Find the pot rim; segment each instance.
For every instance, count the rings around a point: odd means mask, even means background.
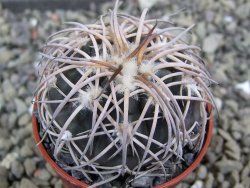
[[[206,140],[205,138],[204,142],[203,146],[200,152],[196,157],[196,158],[192,164],[180,174],[174,178],[169,181],[155,187],[156,188],[166,188],[171,187],[178,184],[179,183],[199,165],[205,154],[211,141],[213,131],[214,121],[212,114],[208,120],[207,125]],[[89,185],[71,176],[60,167],[58,165],[50,156],[46,150],[43,144],[39,144],[38,146],[37,144],[39,151],[43,157],[52,167],[56,172],[62,179],[67,181],[76,186],[79,187],[85,188],[89,186]],[[36,144],[40,142],[41,139],[39,133],[38,128],[38,124],[36,116],[32,113],[32,120],[33,136],[36,143]],[[209,115],[212,110],[212,108],[211,104],[208,104],[208,109]],[[36,105],[34,105],[34,108],[36,108]]]

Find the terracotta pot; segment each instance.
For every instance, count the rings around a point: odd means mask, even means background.
[[[207,150],[211,140],[214,121],[212,116],[207,123],[207,133],[206,137],[204,141],[203,147],[193,163],[184,171],[178,176],[167,182],[161,185],[154,187],[157,188],[169,188],[174,186],[181,182],[185,177],[189,174],[198,166],[205,154]],[[71,176],[67,173],[53,161],[47,152],[43,144],[39,144],[38,147],[39,150],[44,159],[48,162],[60,177],[62,180],[65,188],[84,188],[89,186],[85,183],[80,181]],[[36,143],[39,143],[41,139],[39,134],[37,118],[36,118],[34,114],[32,117],[33,135]],[[211,112],[211,105],[208,105],[208,111]]]

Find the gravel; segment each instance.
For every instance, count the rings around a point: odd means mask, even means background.
[[[51,178],[51,174],[45,169],[37,169],[34,174],[34,177],[36,177],[41,180],[45,181],[49,181]]]
[[[2,150],[6,152],[8,152],[12,146],[12,142],[9,140],[4,139],[6,138],[0,138],[0,150]]]
[[[34,159],[30,158],[26,158],[24,162],[25,171],[27,176],[30,177],[34,174],[33,173],[36,169],[36,161],[35,163]]]
[[[27,20],[24,20],[20,22],[16,22],[11,25],[11,44],[14,45],[21,46],[25,46],[29,45],[31,36],[30,32],[29,23],[28,24]]]
[[[0,188],[4,188],[8,187],[8,183],[9,185],[8,180],[8,172],[6,168],[2,166],[0,166]]]
[[[21,180],[20,187],[21,188],[38,188],[33,182],[26,178],[24,178]]]
[[[227,158],[223,158],[223,159],[215,163],[215,167],[217,167],[217,168],[221,173],[226,174],[233,171],[234,170],[236,170],[238,173],[241,169],[242,171],[243,166],[241,162],[240,161],[225,159]]]
[[[24,172],[24,168],[22,164],[18,161],[14,160],[11,164],[11,169],[10,167],[11,172],[14,176],[15,178],[20,179],[22,176]]]
[[[203,46],[203,50],[207,53],[214,53],[223,43],[223,35],[218,33],[214,33],[216,34],[212,34],[208,36],[204,39]]]
[[[8,169],[10,168],[12,162],[17,160],[18,156],[18,153],[14,152],[10,152],[12,153],[9,153],[5,156],[4,157],[1,161],[0,166],[4,167]]]
[[[215,187],[230,188],[250,188],[250,89],[249,85],[250,81],[250,36],[249,32],[250,24],[250,2],[243,0],[206,0],[202,1],[196,0],[172,0],[168,1],[156,0],[140,0],[138,5],[136,1],[128,0],[120,7],[125,11],[138,16],[142,7],[151,7],[148,17],[159,18],[170,18],[172,22],[185,27],[196,24],[193,30],[192,43],[199,45],[203,51],[203,57],[211,75],[220,85],[212,87],[219,113],[215,117],[214,133],[211,144],[200,166],[181,183],[178,188],[200,187],[211,188]],[[99,16],[94,12],[89,10],[83,11],[75,11],[61,10],[47,11],[27,10],[17,14],[5,9],[0,9],[0,119],[0,188],[24,188],[51,187],[62,188],[62,182],[41,157],[34,143],[31,132],[31,117],[29,110],[31,106],[32,96],[36,86],[37,72],[34,68],[39,60],[39,51],[49,35],[61,28],[64,21],[78,21],[84,23],[92,23]],[[112,2],[107,2],[100,8],[105,14],[111,6]],[[194,156],[190,154],[185,157],[187,161]],[[142,182],[147,180],[143,179],[137,180]]]
[[[15,89],[13,85],[10,81],[11,80],[5,79],[2,84],[2,88],[4,96],[3,96],[6,101],[8,101],[12,99],[13,99],[13,98],[16,94],[16,93]]]
[[[214,184],[214,179],[215,179],[212,173],[208,173],[208,175],[205,181],[205,187],[208,188],[212,188]]]
[[[3,47],[1,48],[0,49],[0,55],[1,59],[0,60],[0,66],[4,66],[4,64],[8,63],[14,56],[14,55],[11,51],[4,47]]]
[[[30,122],[31,118],[32,117],[28,114],[27,113],[23,114],[23,115],[19,117],[18,121],[18,125],[22,127],[26,125]],[[26,111],[26,108],[25,109]]]
[[[208,174],[207,170],[208,171],[206,167],[207,166],[202,165],[201,164],[197,170],[197,175],[199,179],[204,180],[207,176],[207,172]]]
[[[34,155],[34,151],[31,149],[33,148],[31,148],[27,145],[25,145],[21,147],[20,153],[21,157],[25,157],[24,158],[30,157]]]
[[[17,116],[19,116],[23,114],[27,111],[27,107],[23,100],[19,99],[20,98],[15,98],[14,100],[16,108],[16,112]]]
[[[201,180],[197,180],[191,187],[192,188],[203,188],[203,182]]]

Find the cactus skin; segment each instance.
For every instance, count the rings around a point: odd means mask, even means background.
[[[93,24],[85,25],[73,22],[68,22],[72,27],[60,31],[52,35],[44,47],[42,54],[44,58],[41,63],[41,81],[35,93],[41,127],[45,133],[42,138],[48,138],[53,146],[53,158],[63,164],[59,156],[63,154],[70,156],[72,161],[70,165],[66,163],[62,166],[66,171],[75,170],[81,172],[86,179],[93,187],[110,182],[120,177],[127,177],[131,180],[146,176],[165,177],[174,176],[169,171],[167,166],[171,161],[173,165],[182,161],[186,148],[195,154],[200,151],[206,132],[206,123],[209,117],[206,111],[206,104],[213,102],[213,97],[208,87],[209,83],[214,83],[199,56],[199,48],[189,44],[185,40],[193,26],[186,29],[174,27],[169,23],[161,20],[146,20],[146,8],[140,18],[117,13],[118,5],[118,0],[113,10],[106,16],[101,16],[99,21]],[[168,28],[160,28],[161,21],[168,25]]]

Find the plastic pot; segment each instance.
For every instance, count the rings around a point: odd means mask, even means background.
[[[154,187],[157,188],[168,188],[173,187],[179,183],[198,166],[205,154],[207,150],[211,140],[213,127],[214,123],[213,117],[211,116],[207,123],[206,134],[207,132],[206,137],[203,144],[203,147],[192,164],[184,171],[181,174],[167,182],[161,185]],[[71,176],[67,173],[53,161],[53,160],[49,155],[46,150],[42,143],[37,146],[42,156],[51,166],[59,176],[62,180],[65,188],[85,188],[89,186],[85,183],[80,181]],[[33,135],[36,143],[39,143],[41,139],[39,133],[39,127],[37,119],[33,113],[32,118]],[[211,105],[208,105],[208,112],[211,112]]]

